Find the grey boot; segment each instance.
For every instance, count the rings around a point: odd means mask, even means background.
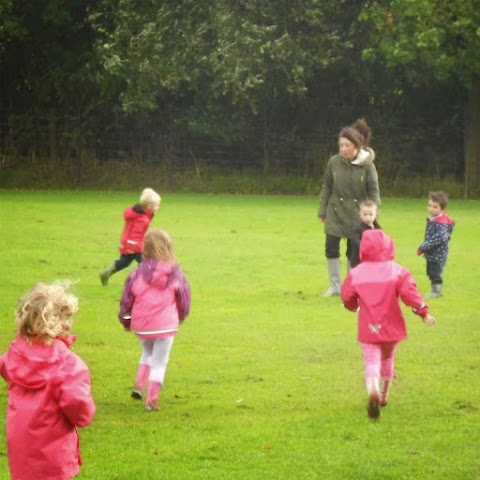
[[[327,258],[327,263],[329,275],[330,285],[328,289],[322,297],[327,297],[336,296],[340,295],[340,259],[338,258],[333,259]]]
[[[114,262],[108,266],[100,273],[100,277],[102,285],[106,286],[108,284],[108,280],[111,275],[112,275],[117,271],[115,262]]]
[[[432,284],[432,291],[424,297],[427,298],[437,298],[442,296],[441,292],[442,288],[442,284]]]

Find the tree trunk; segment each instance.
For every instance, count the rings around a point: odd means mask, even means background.
[[[58,160],[57,141],[58,141],[57,134],[57,118],[55,109],[51,108],[49,112],[49,159],[50,163],[49,167],[52,168],[56,165]]]
[[[78,108],[77,118],[77,122],[75,134],[76,139],[75,144],[75,163],[74,184],[76,189],[79,189],[81,185],[82,169],[82,149],[83,143],[82,139],[83,131],[82,133],[83,119],[83,110],[81,104]]]
[[[267,193],[267,179],[269,163],[269,147],[268,136],[269,128],[268,123],[269,125],[268,118],[268,109],[265,105],[264,110],[264,127],[263,150],[263,172],[262,179],[263,183],[262,188],[263,194],[266,195]]]
[[[469,93],[467,111],[466,138],[465,178],[465,186],[464,195],[467,199],[471,194],[480,194],[480,103],[480,77],[475,79]]]

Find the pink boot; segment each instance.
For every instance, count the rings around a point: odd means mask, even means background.
[[[392,380],[390,379],[383,379],[383,383],[381,391],[380,400],[380,405],[382,406],[386,406],[388,401],[388,397],[391,385]]]
[[[159,410],[160,408],[158,404],[158,399],[160,392],[162,386],[160,382],[149,381],[147,392],[147,397],[145,406],[145,410],[150,411],[155,410]]]
[[[145,386],[147,382],[150,371],[150,367],[145,364],[140,364],[138,368],[134,387],[133,387],[131,396],[136,399],[142,399]]]

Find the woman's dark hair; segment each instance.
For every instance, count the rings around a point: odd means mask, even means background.
[[[339,134],[339,138],[345,138],[354,144],[357,148],[368,147],[371,139],[371,130],[367,123],[366,118],[358,118],[351,126],[345,127],[341,130]]]

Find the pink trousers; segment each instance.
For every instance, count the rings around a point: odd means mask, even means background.
[[[399,342],[377,343],[376,344],[368,343],[361,343],[364,366],[364,378],[382,378],[388,380],[393,379],[394,375],[395,367],[394,363],[395,359],[395,353]]]

